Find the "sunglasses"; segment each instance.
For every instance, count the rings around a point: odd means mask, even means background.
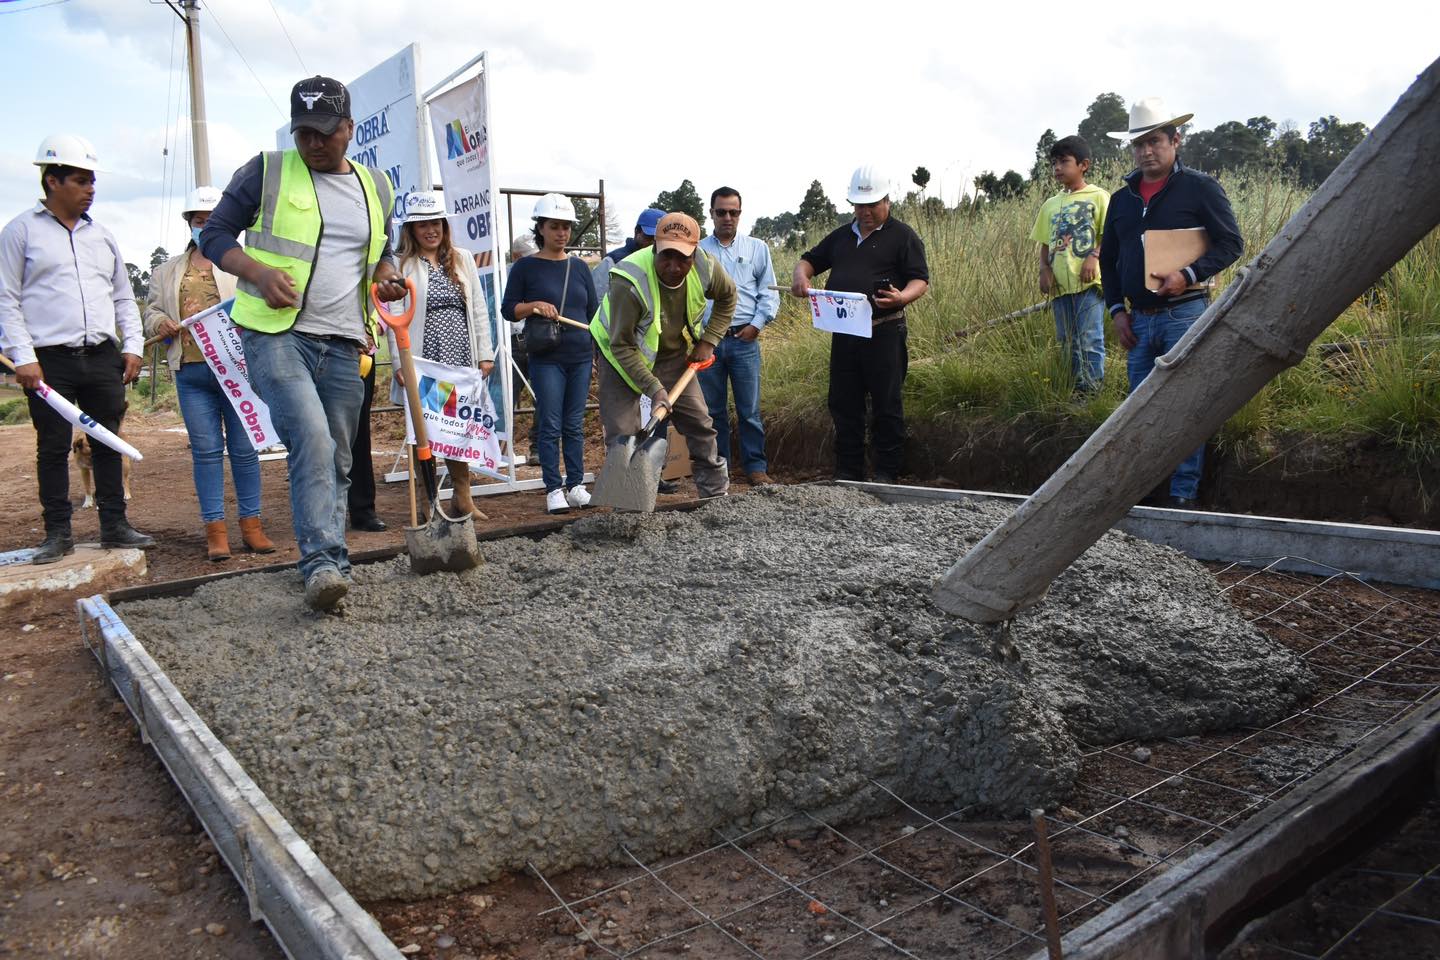
[[[724,217],[738,217],[742,214],[740,210],[718,210],[712,209],[713,216],[717,219]]]

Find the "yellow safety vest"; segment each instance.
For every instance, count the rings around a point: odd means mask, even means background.
[[[297,150],[263,152],[262,193],[255,220],[247,229],[245,252],[260,263],[286,271],[295,282],[300,298],[300,307],[271,308],[258,288],[244,279],[238,279],[232,318],[238,325],[261,332],[278,333],[291,328],[304,304],[318,252],[323,222],[313,178]],[[362,187],[371,228],[365,272],[357,284],[357,294],[366,326],[373,337],[376,330],[376,318],[368,289],[386,243],[393,198],[391,183],[383,173],[352,162]]]
[[[623,279],[638,292],[644,311],[636,325],[636,337],[640,352],[648,368],[653,370],[658,352],[661,328],[659,319],[660,283],[655,268],[655,251],[652,245],[633,254],[610,269],[613,289],[613,278]],[[685,326],[693,342],[698,343],[704,329],[701,320],[706,304],[706,291],[709,287],[713,264],[708,254],[697,247],[694,264],[686,279],[686,309]],[[590,324],[592,334],[601,352],[616,371],[634,391],[643,392],[615,359],[611,347],[610,293],[607,293]]]

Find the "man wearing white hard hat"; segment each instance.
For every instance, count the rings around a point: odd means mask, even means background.
[[[1180,129],[1194,114],[1174,114],[1158,96],[1139,100],[1130,109],[1128,130],[1112,132],[1108,136],[1128,143],[1136,166],[1110,200],[1104,226],[1100,258],[1103,293],[1120,343],[1127,351],[1127,370],[1132,393],[1149,374],[1158,358],[1170,351],[1208,305],[1208,281],[1239,258],[1244,244],[1231,206],[1221,185],[1211,176],[1184,166],[1179,159]],[[1179,464],[1171,478],[1168,495],[1158,505],[1182,509],[1195,508],[1203,461],[1203,445]],[[1194,249],[1187,262],[1159,262],[1160,250]],[[1147,233],[1153,261],[1147,268]]]
[[[817,276],[830,270],[825,289],[865,294],[874,308],[871,338],[832,332],[828,404],[835,430],[836,480],[865,480],[866,401],[869,397],[871,446],[875,480],[894,484],[901,470],[905,431],[902,390],[908,367],[906,308],[928,292],[928,266],[922,241],[909,226],[890,216],[890,182],[876,166],[864,165],[854,171],[847,196],[854,209],[854,221],[831,232],[799,260],[792,275],[792,293],[803,298]]]
[[[142,325],[124,261],[113,235],[89,216],[99,164],[93,145],[79,136],[57,134],[42,141],[34,164],[39,165],[43,200],[8,223],[0,233],[0,348],[16,367],[17,380],[26,389],[31,419],[37,433],[37,477],[46,537],[32,559],[37,564],[55,562],[74,550],[69,493],[69,459],[73,427],[34,392],[41,380],[108,429],[117,430],[125,407],[125,386],[139,378],[143,348]],[[151,547],[153,539],[133,529],[127,521],[120,453],[98,442],[92,449],[102,548]]]
[[[183,252],[155,268],[151,276],[144,314],[145,334],[164,338],[179,404],[189,438],[194,484],[205,534],[208,560],[219,562],[231,557],[224,507],[224,466],[227,448],[236,498],[239,525],[245,547],[255,553],[271,553],[275,548],[260,526],[261,484],[258,455],[238,414],[208,364],[199,344],[182,324],[184,320],[233,297],[237,280],[210,262],[198,248],[198,234],[221,199],[220,189],[203,185],[189,194],[182,212],[192,237]]]

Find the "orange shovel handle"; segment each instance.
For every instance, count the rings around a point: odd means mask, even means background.
[[[416,286],[413,278],[407,276],[403,281],[407,289],[408,307],[399,315],[390,314],[377,295],[378,284],[372,284],[370,291],[371,300],[380,317],[389,329],[394,331],[397,347],[408,350],[411,346],[408,330],[413,318],[416,306]]]

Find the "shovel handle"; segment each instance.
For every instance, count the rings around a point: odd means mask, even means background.
[[[690,384],[695,377],[698,371],[708,368],[716,361],[714,353],[703,362],[692,362],[688,364],[686,370],[667,393],[673,397],[678,398]],[[642,431],[643,435],[648,435],[670,414],[670,405],[665,405],[655,412]]]
[[[397,346],[403,350],[409,350],[411,345],[408,331],[416,308],[416,286],[413,277],[405,277],[404,281],[407,291],[408,307],[399,315],[391,314],[378,298],[378,284],[372,284],[370,290],[371,301],[384,324],[394,332]],[[406,374],[408,379],[410,373],[407,369]]]

